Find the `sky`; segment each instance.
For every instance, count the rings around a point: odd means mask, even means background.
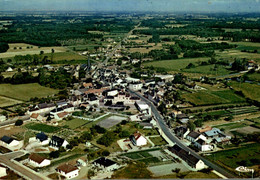
[[[260,0],[0,0],[0,11],[54,11],[52,10],[60,11],[58,10],[65,11],[106,11],[134,11],[138,12],[143,11],[170,12],[208,12],[206,13],[215,12],[260,12]]]

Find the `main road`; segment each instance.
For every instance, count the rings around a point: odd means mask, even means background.
[[[159,126],[159,127],[172,143],[176,144],[182,148],[183,149],[191,153],[192,155],[201,160],[208,166],[215,170],[223,175],[228,178],[235,178],[235,176],[222,168],[213,163],[209,161],[205,158],[199,155],[199,154],[192,150],[181,142],[169,129],[165,122],[164,122],[163,118],[160,114],[156,107],[155,108],[154,104],[144,97],[139,93],[132,91],[128,89],[129,92],[137,96],[147,103],[151,108],[151,110]]]
[[[121,44],[122,42],[127,40],[128,38],[133,32],[136,28],[140,26],[141,23],[139,23],[139,24],[135,26],[132,30],[128,32],[124,38],[119,42],[117,44],[113,49],[111,53],[110,51],[106,56],[106,58],[102,63],[98,64],[98,68],[97,69],[101,67],[99,66],[106,65],[109,60],[115,53],[120,47],[121,49]]]

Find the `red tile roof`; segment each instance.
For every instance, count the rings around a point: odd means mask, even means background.
[[[59,171],[65,172],[66,174],[73,171],[77,170],[78,168],[72,165],[68,164],[64,164],[60,165],[57,169]]]

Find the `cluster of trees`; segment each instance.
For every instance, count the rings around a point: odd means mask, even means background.
[[[42,69],[40,71],[38,77],[38,83],[43,86],[50,87],[56,89],[63,89],[67,87],[72,83],[72,79],[70,74],[62,68],[61,67],[58,71],[54,72],[47,72],[46,70]]]
[[[6,52],[9,48],[9,45],[5,42],[0,42],[0,53]]]
[[[246,70],[247,60],[245,59],[235,59],[235,60],[232,64],[232,65],[231,69],[235,71],[242,71]]]

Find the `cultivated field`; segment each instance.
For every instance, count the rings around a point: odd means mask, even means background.
[[[196,105],[209,105],[218,104],[233,103],[237,103],[244,102],[245,100],[244,98],[237,95],[232,91],[230,90],[225,90],[223,91],[204,91],[203,93],[199,92],[191,93],[186,93],[182,95],[186,100]]]
[[[10,43],[9,45],[9,49],[8,51],[4,53],[0,53],[0,58],[14,57],[15,55],[19,55],[36,54],[40,54],[40,51],[44,51],[44,53],[51,53],[53,48],[56,53],[61,52],[66,52],[67,50],[66,48],[62,47],[42,47],[40,48],[37,46],[32,45],[23,43]],[[17,47],[16,48],[16,49],[13,48]],[[23,49],[20,49],[21,48]]]
[[[41,131],[47,133],[53,133],[58,131],[59,129],[60,131],[60,127],[57,127],[44,124],[34,123],[28,123],[30,124],[26,124],[25,126],[28,130],[29,129],[37,131]]]
[[[37,83],[33,83],[29,84],[22,84],[18,85],[6,84],[1,84],[0,87],[0,96],[4,96],[19,100],[26,101],[30,99],[31,98],[37,97],[39,98],[49,96],[58,93],[58,90],[53,89],[41,86]]]

